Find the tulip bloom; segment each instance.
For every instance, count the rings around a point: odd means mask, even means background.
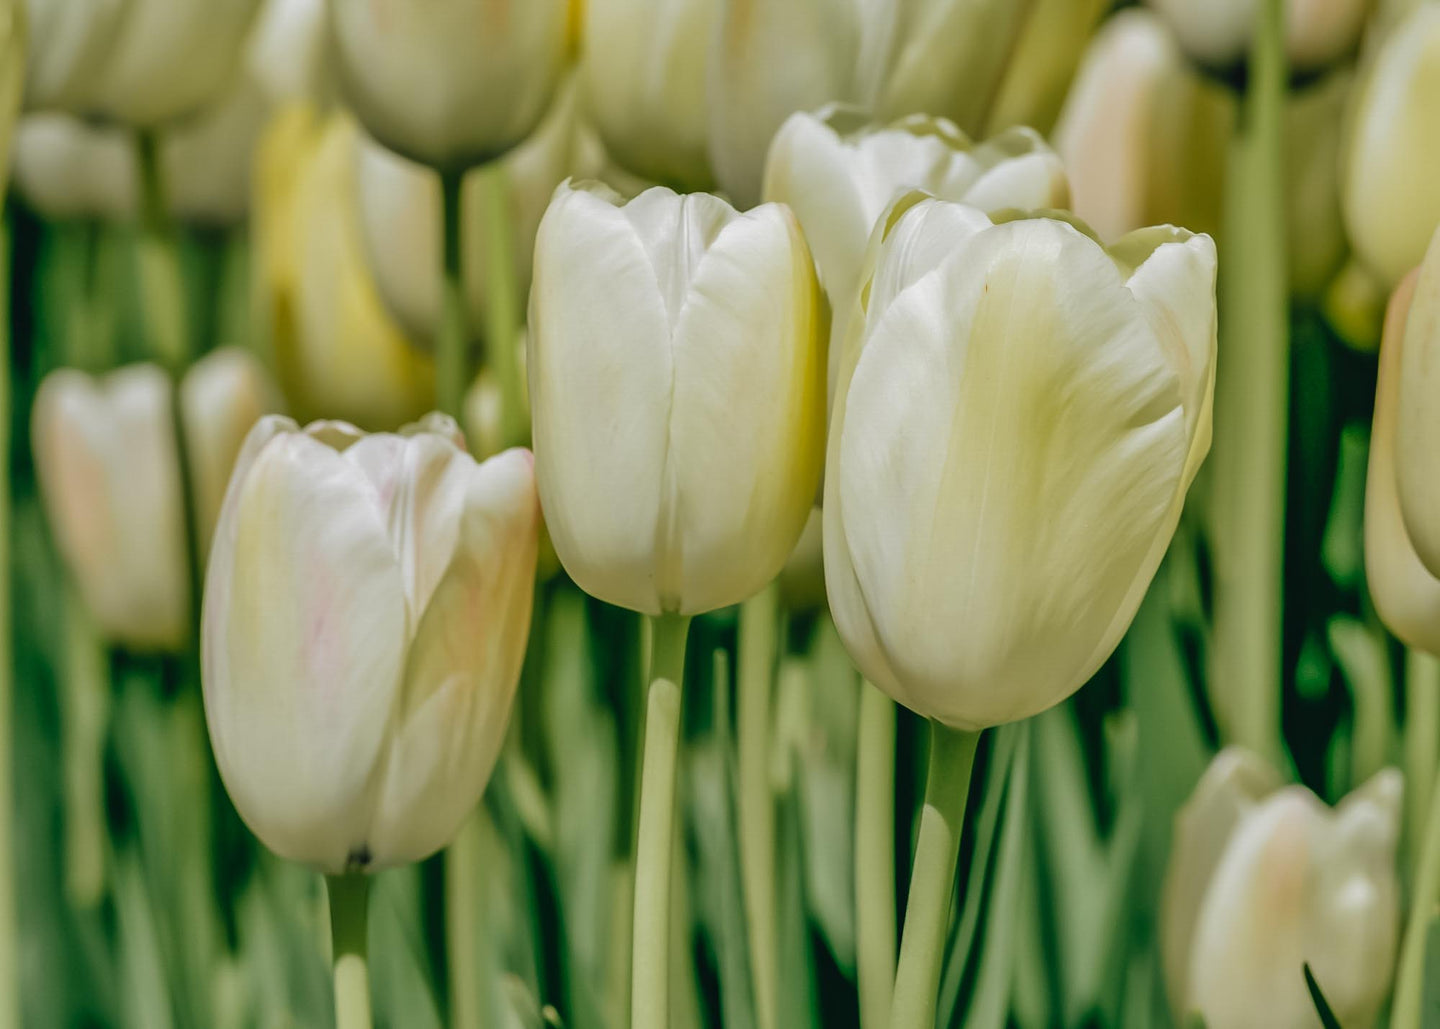
[[[330,13],[338,75],[350,105],[370,133],[384,145],[416,161],[447,171],[459,170],[497,158],[529,135],[548,107],[564,70],[569,48],[569,0],[437,0],[419,5],[411,0],[333,0]]]
[[[1433,72],[1440,63],[1440,6],[1419,3],[1388,35],[1359,83],[1352,107],[1349,146],[1344,165],[1343,210],[1346,231],[1355,250],[1367,268],[1389,288],[1423,259],[1433,229],[1440,223],[1440,191],[1435,190],[1433,170],[1440,161],[1440,120],[1434,116],[1440,101],[1440,77]]]
[[[115,642],[138,651],[178,650],[189,637],[190,595],[182,487],[173,422],[170,377],[155,365],[134,365],[97,379],[68,368],[47,375],[36,395],[32,415],[32,439],[36,469],[55,541],[83,601],[102,633]]]
[[[1209,447],[1216,331],[1214,245],[1208,237],[1168,227],[1142,230],[1106,248],[1075,223],[1020,215],[996,225],[979,209],[912,195],[898,202],[876,230],[864,302],[858,305],[841,362],[830,435],[823,511],[827,589],[837,627],[860,671],[898,702],[954,729],[975,730],[1034,715],[1064,700],[1089,678],[1111,653],[1133,616],[1176,527],[1187,488]]]
[[[737,603],[758,591],[779,572],[801,533],[820,477],[824,413],[823,313],[810,256],[793,213],[770,203],[742,215],[715,196],[651,189],[626,204],[606,188],[561,185],[538,231],[531,309],[528,364],[539,487],[549,529],[562,563],[580,587],[603,600],[644,613],[690,615]]]
[[[1190,0],[1148,0],[1169,22],[1182,45],[1197,62],[1221,68],[1245,60],[1259,11],[1259,0],[1207,0],[1203,4]],[[1370,4],[1369,0],[1282,0],[1285,6],[1285,40],[1290,66],[1300,71],[1314,71],[1346,55],[1356,47]]]
[[[1434,402],[1440,378],[1440,229],[1437,229],[1414,284],[1414,292],[1405,321],[1399,363],[1399,381],[1394,462],[1401,510],[1405,528],[1420,560],[1432,575],[1440,576],[1440,413]]]
[[[365,435],[345,423],[317,422],[302,430],[288,419],[271,416],[256,424],[245,444],[225,499],[206,577],[202,651],[205,709],[218,768],[240,815],[275,853],[333,874],[380,869],[422,859],[446,844],[480,799],[503,738],[526,644],[531,608],[539,518],[530,455],[514,449],[479,465],[460,448],[454,423],[437,416],[406,435]]]
[[[1177,818],[1161,912],[1161,938],[1167,983],[1178,1022],[1198,1011],[1209,1029],[1235,1029],[1259,1025],[1280,1029],[1306,1029],[1319,1023],[1301,971],[1308,962],[1340,1024],[1357,1029],[1373,1026],[1388,995],[1395,964],[1399,930],[1399,893],[1396,870],[1402,784],[1396,769],[1381,771],[1332,810],[1301,785],[1283,785],[1273,770],[1248,752],[1232,747],[1217,755]]]

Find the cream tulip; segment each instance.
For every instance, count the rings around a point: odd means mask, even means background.
[[[1364,264],[1389,288],[1422,260],[1432,232],[1440,222],[1440,190],[1435,190],[1433,170],[1440,161],[1440,120],[1434,116],[1440,101],[1440,19],[1440,7],[1424,2],[1393,29],[1364,73],[1353,100],[1343,172],[1343,217],[1351,245]]]
[[[1432,575],[1440,576],[1440,411],[1435,403],[1436,391],[1440,386],[1440,228],[1437,228],[1414,284],[1414,293],[1405,320],[1399,364],[1399,382],[1394,451],[1397,487],[1404,526],[1420,560]]]
[[[1208,237],[1169,227],[1144,229],[1103,248],[1081,224],[1012,213],[997,223],[978,209],[912,194],[899,200],[877,227],[840,368],[830,433],[823,509],[827,590],[835,623],[862,673],[901,704],[955,729],[975,730],[1034,715],[1067,698],[1099,668],[1127,628],[1171,538],[1190,482],[1209,448],[1216,334],[1214,245]]]
[[[139,186],[133,142],[120,128],[95,126],[71,114],[52,112],[27,114],[20,119],[15,137],[12,176],[15,189],[38,212],[51,219],[95,218],[124,221],[133,217],[137,204]]]
[[[287,418],[265,417],[247,439],[224,502],[206,577],[201,661],[206,715],[219,772],[243,820],[274,853],[334,873],[377,870],[422,859],[447,843],[478,802],[500,749],[524,653],[531,609],[539,516],[530,455],[514,449],[479,465],[462,450],[453,421],[435,416],[404,434],[367,436],[345,423],[317,422],[302,430]]]
[[[189,638],[190,595],[182,487],[172,416],[172,386],[168,375],[155,365],[133,365],[96,379],[70,368],[50,373],[37,391],[32,414],[32,440],[36,469],[55,541],[83,601],[101,631],[114,642],[138,651],[178,650]]]
[[[1153,0],[1148,2],[1167,19],[1186,51],[1199,63],[1224,68],[1245,60],[1260,6],[1259,0]],[[1282,0],[1285,5],[1285,41],[1290,65],[1298,71],[1313,71],[1349,54],[1356,47],[1371,0]]]
[[[544,114],[562,77],[569,51],[568,0],[329,0],[335,64],[344,94],[365,128],[384,145],[416,161],[447,171],[458,171],[499,157],[529,135]]]
[[[708,189],[713,181],[707,152],[706,93],[712,38],[723,0],[590,0],[584,5],[585,46],[580,75],[590,119],[612,157],[623,167],[646,179],[684,189]]]
[[[1399,894],[1396,867],[1402,785],[1398,771],[1386,768],[1331,810],[1303,786],[1285,784],[1258,758],[1235,747],[1217,755],[1177,818],[1161,913],[1161,937],[1170,998],[1180,1022],[1198,1012],[1209,1029],[1240,1029],[1260,1025],[1277,1029],[1307,1029],[1320,1024],[1302,975],[1307,962],[1341,1025],[1361,1029],[1373,1026],[1389,993],[1399,935]]]
[[[109,48],[113,45],[129,0],[27,0],[29,44],[25,69],[25,102],[29,110],[75,110],[84,106]]]
[[[811,258],[792,212],[771,203],[741,215],[718,197],[652,188],[626,204],[604,187],[563,184],[538,231],[530,312],[528,366],[538,479],[547,525],[562,563],[577,584],[600,599],[644,613],[691,615],[736,603],[755,593],[778,573],[801,534],[819,480],[824,434],[824,318]]]
[[[281,384],[291,411],[302,417],[339,416],[368,428],[393,428],[415,418],[434,403],[434,372],[431,357],[417,350],[383,306],[367,261],[359,222],[356,166],[359,131],[353,120],[342,114],[323,116],[307,105],[292,105],[277,116],[263,136],[257,156],[255,191],[256,297],[262,323],[270,334]]]

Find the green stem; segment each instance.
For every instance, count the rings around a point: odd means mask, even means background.
[[[925,797],[908,895],[890,1021],[890,1029],[934,1029],[939,984],[962,830],[975,754],[980,734],[952,729],[933,721]]]
[[[10,579],[12,526],[10,461],[11,453],[11,354],[9,330],[10,233],[8,225],[0,232],[0,284],[0,340],[5,344],[0,359],[0,577],[0,696],[0,1029],[19,1029],[21,1016],[14,858],[15,837],[12,832],[14,817],[13,777],[15,754],[13,743],[14,666],[13,662]]]
[[[326,875],[327,890],[329,895],[337,1029],[370,1029],[372,1022],[367,959],[367,897],[370,881],[364,874]]]
[[[669,1024],[669,964],[671,863],[685,648],[690,618],[666,614],[652,620],[650,681],[643,747],[634,897],[631,1029],[665,1029]]]
[[[896,739],[896,715],[894,702],[867,681],[861,684],[857,749],[855,837],[855,873],[857,974],[861,1029],[887,1029],[893,997],[896,954],[894,803]]]
[[[774,583],[742,605],[739,616],[737,725],[739,838],[743,895],[750,946],[750,958],[758,1029],[775,1029],[778,1015],[778,939],[776,930],[775,815],[768,773],[770,743],[771,699],[777,647],[778,589]]]
[[[145,323],[150,350],[162,364],[176,372],[183,370],[189,359],[183,285],[174,230],[169,214],[160,156],[159,140],[153,131],[139,132],[137,143],[141,180],[141,223],[138,255]]]
[[[90,911],[102,901],[105,884],[106,821],[103,766],[110,697],[110,688],[105,645],[73,590],[65,590],[66,646],[62,700],[63,770],[65,789],[65,885],[67,898],[77,911]]]
[[[1404,737],[1405,790],[1407,806],[1405,832],[1410,861],[1410,872],[1414,873],[1419,856],[1418,850],[1440,756],[1440,658],[1415,649],[1406,651],[1405,675],[1406,709]]]
[[[463,172],[441,172],[442,198],[442,270],[442,311],[436,357],[436,398],[439,409],[460,421],[462,417],[464,398],[471,379],[468,358],[469,335],[465,309],[461,238],[463,187]]]
[[[1284,223],[1283,120],[1287,74],[1280,0],[1264,0],[1250,61],[1249,89],[1230,152],[1220,270],[1221,352],[1218,364],[1215,409],[1214,484],[1215,622],[1209,686],[1224,736],[1274,760],[1281,758],[1280,701],[1283,554],[1289,385],[1288,295]]]
[[[500,441],[501,448],[525,443],[528,438],[526,385],[519,364],[518,341],[521,320],[519,287],[515,264],[508,170],[502,162],[493,162],[476,173],[481,176],[487,282],[486,299],[486,338],[487,356],[502,391]]]
[[[1391,1026],[1395,1029],[1419,1029],[1421,1012],[1427,930],[1440,902],[1440,790],[1432,790],[1429,812],[1412,889],[1413,896],[1411,910],[1404,934],[1398,963]]]

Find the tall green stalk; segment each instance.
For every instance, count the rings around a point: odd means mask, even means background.
[[[13,633],[10,590],[12,525],[11,486],[11,352],[9,330],[10,237],[8,224],[0,232],[0,313],[0,338],[5,344],[0,358],[0,575],[4,575],[0,585],[0,1029],[19,1029],[21,1016],[14,852],[15,848],[13,778],[15,749],[13,743],[14,668]]]
[[[529,434],[527,424],[528,399],[518,351],[522,301],[514,260],[514,230],[511,211],[508,168],[501,162],[493,162],[476,173],[482,177],[481,201],[485,239],[487,324],[486,329],[487,358],[496,376],[502,395],[501,418],[501,446],[512,446],[526,442]]]
[[[887,1029],[893,999],[896,952],[894,800],[896,743],[896,714],[894,702],[869,682],[861,683],[856,772],[855,866],[857,976],[861,1029]]]
[[[141,183],[141,219],[138,258],[148,348],[165,366],[178,373],[188,364],[189,352],[184,290],[174,229],[169,213],[158,139],[153,131],[141,131],[137,138]]]
[[[980,734],[952,729],[931,721],[931,740],[925,797],[909,889],[890,1018],[890,1029],[934,1029],[938,994],[960,844],[974,759]]]
[[[1280,709],[1283,555],[1289,386],[1288,294],[1284,220],[1283,121],[1287,75],[1281,0],[1263,0],[1250,59],[1248,90],[1230,150],[1220,266],[1221,329],[1215,405],[1214,488],[1215,621],[1209,667],[1210,690],[1224,736],[1276,761],[1281,756]]]
[[[371,1029],[372,1022],[367,953],[367,899],[370,882],[365,874],[347,874],[326,876],[327,891],[329,895],[335,999],[336,1029]]]
[[[634,901],[631,1007],[631,1029],[666,1029],[669,1025],[669,966],[671,861],[681,722],[681,705],[685,651],[690,618],[676,615],[662,615],[652,620],[652,650],[641,776]]]
[[[750,946],[750,960],[758,1029],[776,1029],[779,995],[776,914],[775,845],[775,813],[769,778],[771,700],[776,660],[779,607],[779,588],[774,583],[742,605],[739,619],[737,720],[739,842],[744,905]]]
[[[1406,711],[1404,734],[1405,797],[1406,801],[1405,834],[1412,875],[1419,860],[1419,847],[1440,758],[1440,658],[1412,648],[1406,651],[1405,677]]]
[[[458,420],[462,419],[464,398],[470,383],[471,371],[468,358],[469,336],[465,307],[461,244],[463,172],[441,172],[442,201],[442,307],[439,337],[436,348],[436,402],[440,410]]]

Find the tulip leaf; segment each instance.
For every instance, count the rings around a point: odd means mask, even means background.
[[[1303,964],[1303,972],[1306,985],[1315,1008],[1324,1029],[1341,1029],[1340,1023],[1332,1011],[1314,975],[1308,962]]]
[[[1347,616],[1337,616],[1328,622],[1329,643],[1349,685],[1353,700],[1352,732],[1350,753],[1351,767],[1346,789],[1365,780],[1389,763],[1396,739],[1392,702],[1394,691],[1387,640],[1383,631]]]

